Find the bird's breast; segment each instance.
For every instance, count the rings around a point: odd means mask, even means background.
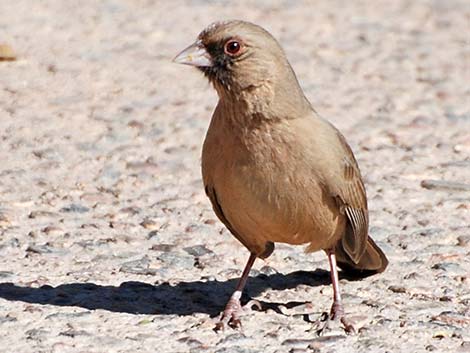
[[[324,191],[315,175],[314,167],[297,148],[294,141],[289,140],[289,133],[280,134],[267,129],[258,131],[251,131],[242,139],[228,137],[212,146],[210,140],[206,141],[203,152],[203,173],[205,182],[211,183],[216,191],[218,199],[225,216],[233,227],[244,237],[258,241],[282,242],[291,244],[316,243],[315,248],[323,248],[333,232],[336,215],[329,202],[325,202]]]

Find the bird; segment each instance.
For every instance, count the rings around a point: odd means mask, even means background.
[[[357,161],[345,138],[336,127],[318,114],[306,97],[281,45],[268,31],[258,25],[242,20],[213,22],[199,34],[195,42],[181,52],[172,60],[176,63],[190,65],[200,70],[216,90],[219,99],[212,116],[202,148],[201,168],[205,191],[217,216],[235,238],[248,249],[250,255],[243,272],[216,325],[216,329],[223,329],[227,326],[237,327],[241,325],[240,317],[246,308],[242,306],[240,300],[251,269],[257,258],[265,259],[273,253],[276,243],[306,245],[306,252],[324,251],[328,257],[333,294],[333,301],[327,320],[338,322],[346,332],[354,332],[355,328],[346,316],[339,288],[338,265],[346,274],[361,278],[383,272],[388,264],[387,257],[368,234],[369,222],[366,191]]]

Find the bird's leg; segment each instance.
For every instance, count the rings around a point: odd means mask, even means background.
[[[260,307],[259,303],[255,301],[251,301],[244,307],[241,306],[240,299],[248,277],[250,271],[255,261],[257,256],[255,254],[251,253],[243,272],[234,292],[227,303],[225,308],[221,315],[219,320],[215,328],[216,332],[218,330],[224,329],[225,325],[229,324],[228,325],[235,328],[241,326],[240,316],[246,308],[251,308],[252,306],[256,306]]]
[[[349,322],[345,316],[344,308],[342,303],[341,296],[339,288],[339,280],[337,268],[336,258],[335,254],[334,249],[328,249],[327,252],[330,268],[330,272],[331,280],[333,288],[333,303],[330,312],[329,319],[327,319],[325,324],[323,328],[318,332],[321,333],[325,329],[327,329],[329,320],[333,320],[337,321],[338,320],[343,324],[344,328],[347,333],[351,333],[355,332],[353,325]]]

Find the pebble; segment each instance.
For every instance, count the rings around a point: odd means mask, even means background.
[[[69,213],[85,213],[90,211],[90,209],[89,208],[79,204],[71,204],[69,205],[64,207],[60,209],[60,212]]]
[[[316,341],[315,339],[300,339],[290,338],[292,339],[287,339],[282,342],[281,345],[283,346],[287,346],[298,349],[307,348],[308,346]]]
[[[144,173],[153,174],[158,173],[160,169],[158,165],[155,163],[150,161],[146,161],[142,162],[138,161],[139,162],[129,162],[126,164],[126,168],[140,173]]]
[[[17,58],[12,48],[8,44],[4,44],[0,43],[0,62],[3,61],[13,61],[17,59]]]
[[[157,259],[163,262],[164,266],[166,266],[170,268],[174,268],[189,269],[194,267],[194,257],[181,254],[174,252],[163,252],[157,255]]]
[[[270,266],[266,265],[264,265],[264,266],[260,268],[259,272],[267,276],[274,275],[278,273],[278,271],[274,268]]]
[[[453,274],[454,275],[463,275],[468,273],[458,264],[456,263],[446,262],[442,262],[444,263],[440,263],[434,264],[431,268],[434,270],[442,270]]]
[[[470,244],[470,235],[467,235],[463,236],[458,236],[457,239],[457,245],[463,247],[468,247]]]
[[[455,312],[449,311],[445,311],[436,316],[432,317],[432,321],[440,322],[446,324],[454,326],[462,327],[466,327],[470,328],[470,318],[469,316],[465,316]]]
[[[62,235],[64,232],[62,228],[54,226],[47,226],[41,230],[42,232],[48,235],[59,236],[57,235]]]
[[[187,247],[183,248],[184,251],[191,255],[195,257],[200,257],[206,255],[214,255],[214,252],[203,245],[194,245],[196,246]]]
[[[8,216],[7,215],[0,213],[0,228],[7,228],[11,226],[11,222]]]
[[[98,204],[103,204],[101,205],[109,204],[113,203],[118,198],[113,193],[105,192],[95,192],[91,193],[85,193],[80,196],[80,199],[84,202],[88,204],[93,204],[91,205],[95,206]]]
[[[33,211],[29,213],[28,217],[31,219],[44,218],[55,218],[59,216],[58,214],[54,212],[41,210],[36,210],[38,211]]]
[[[47,254],[55,252],[55,249],[52,247],[46,244],[29,244],[27,248],[26,247],[26,252],[29,252],[39,254]]]
[[[129,216],[133,216],[138,214],[142,211],[139,207],[133,206],[129,206],[131,207],[126,207],[119,210],[120,215],[121,214],[124,214]]]
[[[155,269],[149,268],[150,264],[150,259],[146,256],[145,256],[140,259],[126,262],[122,264],[119,271],[121,272],[133,274],[144,275],[154,275],[157,273],[157,269]]]
[[[149,240],[158,236],[159,235],[159,231],[157,230],[154,230],[150,231],[147,235],[147,239],[149,239]]]
[[[423,180],[420,185],[424,188],[432,190],[435,189],[439,190],[452,191],[470,191],[470,184],[463,183],[459,182],[448,181],[442,180]]]
[[[30,340],[36,340],[41,341],[44,336],[49,332],[43,329],[30,329],[25,332],[26,338]]]
[[[6,278],[10,277],[14,275],[14,273],[10,271],[0,271],[0,279]]]
[[[165,252],[171,252],[175,247],[175,245],[171,244],[155,244],[151,246],[150,250]]]
[[[92,334],[84,330],[68,329],[68,330],[60,332],[59,334],[60,336],[64,336],[74,338],[77,336],[92,336]]]
[[[154,220],[150,219],[145,219],[139,224],[146,229],[151,230],[157,230],[160,228],[161,224],[158,222]]]

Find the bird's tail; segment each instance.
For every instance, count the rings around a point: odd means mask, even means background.
[[[388,260],[382,250],[377,245],[369,235],[368,238],[365,251],[358,263],[355,263],[346,252],[343,247],[340,240],[335,248],[335,252],[338,265],[346,274],[359,277],[366,277],[378,273],[383,272],[386,268],[388,264]]]

